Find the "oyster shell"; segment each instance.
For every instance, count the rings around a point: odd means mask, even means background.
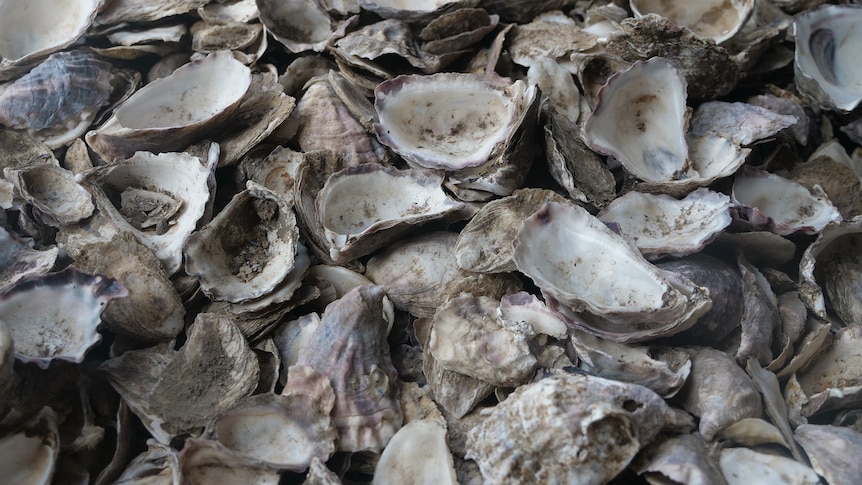
[[[625,468],[641,448],[653,441],[661,429],[667,427],[685,427],[689,421],[675,412],[656,394],[644,387],[589,376],[564,374],[549,377],[518,388],[504,402],[482,412],[480,422],[468,433],[466,457],[476,460],[486,481],[492,483],[550,482],[595,484],[606,483]],[[548,450],[553,450],[556,460],[547,460]]]
[[[295,265],[299,234],[294,213],[283,198],[254,182],[248,182],[246,189],[233,197],[226,207],[208,224],[188,238],[184,249],[186,273],[199,278],[202,291],[213,300],[226,300],[233,303],[259,298],[273,291],[288,275]]]
[[[712,39],[717,43],[721,43],[729,39],[741,29],[753,11],[755,0],[739,0],[729,1],[721,0],[701,1],[694,5],[685,5],[665,0],[630,0],[629,4],[635,16],[641,16],[648,13],[656,13],[672,21],[676,24],[690,29],[695,33],[700,36]]]
[[[137,151],[167,152],[184,149],[207,134],[222,128],[239,106],[251,83],[252,78],[249,68],[238,61],[228,52],[220,51],[180,67],[169,76],[152,82],[136,92],[119,106],[111,117],[96,130],[88,132],[86,136],[87,144],[106,161],[110,162],[117,158],[128,158]]]
[[[285,1],[267,0],[256,0],[260,19],[269,33],[289,51],[295,53],[299,53],[310,50],[320,53],[335,38],[343,36],[347,28],[355,22],[357,18],[353,17],[340,21],[331,18],[318,2],[309,2],[302,0],[289,0]]]
[[[448,197],[441,187],[442,179],[437,175],[410,170],[403,171],[374,164],[364,164],[356,167],[349,167],[331,176],[317,197],[316,203],[330,250],[330,257],[337,262],[346,262],[371,253],[402,235],[415,229],[417,225],[435,220],[464,209],[464,205]]]
[[[48,272],[54,265],[58,256],[59,249],[55,247],[43,251],[35,250],[12,235],[4,228],[0,226],[0,269],[0,289],[14,283],[29,274],[40,274]]]
[[[630,342],[671,335],[691,327],[712,305],[707,289],[695,285],[683,276],[661,270],[650,264],[626,241],[580,207],[550,202],[535,214],[525,220],[515,240],[515,262],[519,270],[528,276],[542,289],[553,309],[563,308],[566,316],[573,319],[575,326],[612,340]],[[626,271],[626,276],[621,278],[619,271]]]
[[[243,456],[232,452],[217,442],[193,438],[189,438],[185,442],[183,449],[179,456],[179,464],[183,482],[192,485],[204,485],[217,482],[234,483],[244,483],[262,485],[277,485],[280,480],[279,470]]]
[[[803,448],[812,464],[812,468],[830,484],[855,483],[862,482],[862,467],[853,457],[862,452],[862,434],[848,428],[825,425],[818,425],[804,424],[797,427],[794,436]]]
[[[20,196],[28,203],[38,209],[42,222],[48,225],[55,226],[75,223],[90,216],[95,208],[92,198],[89,192],[76,181],[73,173],[63,168],[50,164],[44,164],[18,169],[4,169],[4,174],[7,178],[12,180]]]
[[[798,90],[826,109],[832,109],[848,112],[856,108],[862,100],[862,90],[859,86],[861,72],[855,59],[858,44],[862,38],[862,28],[859,23],[862,18],[862,8],[857,5],[830,5],[802,13],[795,18],[793,29],[796,45],[794,63],[795,80]]]
[[[0,319],[0,397],[0,415],[0,419],[4,418],[8,410],[8,403],[11,399],[16,382],[16,376],[14,370],[15,355],[11,332],[6,324]]]
[[[17,484],[29,484],[46,485],[52,482],[59,459],[60,449],[60,437],[57,427],[57,416],[52,409],[46,406],[34,417],[19,429],[10,434],[0,438],[0,474],[8,483]]]
[[[102,339],[97,330],[101,323],[101,314],[111,300],[127,296],[127,290],[115,280],[100,275],[92,276],[78,271],[70,266],[61,272],[26,276],[13,285],[5,288],[0,293],[0,319],[6,323],[14,340],[16,357],[21,362],[34,363],[46,370],[53,360],[58,360],[81,363],[89,349]]]
[[[422,419],[408,423],[397,432],[383,451],[374,471],[373,485],[416,483],[433,483],[443,485],[454,485],[458,483],[451,453],[446,440],[446,425],[435,419]]]
[[[730,198],[723,194],[700,188],[680,200],[664,194],[648,194],[632,191],[614,200],[596,216],[608,226],[617,227],[622,234],[634,242],[640,252],[649,260],[655,260],[667,256],[679,257],[699,252],[730,224],[732,220],[730,210],[732,206]]]
[[[300,353],[293,369],[307,369],[329,380],[335,393],[335,403],[331,416],[337,432],[337,450],[353,452],[365,450],[380,451],[402,425],[402,414],[398,400],[397,374],[389,356],[382,311],[383,287],[367,285],[355,288],[327,307],[320,324]],[[291,370],[284,393],[302,392],[304,380],[293,379]]]
[[[815,485],[821,483],[818,475],[814,470],[795,460],[778,455],[762,453],[746,448],[728,448],[721,451],[720,466],[728,485],[746,485],[754,483],[779,483],[791,485]]]
[[[718,463],[708,448],[709,444],[697,434],[686,434],[667,438],[658,438],[655,443],[644,450],[633,463],[631,468],[650,483],[656,485],[664,483],[697,484],[708,485],[726,485],[722,475],[718,468]]]
[[[157,155],[145,152],[139,152],[130,158],[111,165],[97,167],[85,174],[84,179],[88,183],[98,209],[123,231],[131,232],[146,246],[150,248],[162,263],[168,275],[175,273],[181,267],[183,246],[209,208],[214,191],[214,170],[216,161],[210,157],[206,160],[182,153],[165,153]],[[74,253],[84,248],[66,247],[67,252]]]
[[[90,26],[105,0],[76,0],[71,2],[60,0],[38,0],[25,4],[14,2],[4,2],[0,7],[0,31],[4,32],[3,38],[0,42],[0,81],[12,78],[25,71],[43,57],[51,53],[64,48],[76,42]]]

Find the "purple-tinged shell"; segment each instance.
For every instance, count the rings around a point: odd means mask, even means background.
[[[97,329],[101,323],[101,313],[111,300],[127,296],[127,290],[116,280],[100,275],[91,276],[70,266],[60,272],[24,277],[14,285],[0,292],[0,319],[8,325],[15,343],[16,359],[26,363],[34,363],[43,368],[47,368],[53,360],[59,360],[80,363],[89,349],[102,339]]]

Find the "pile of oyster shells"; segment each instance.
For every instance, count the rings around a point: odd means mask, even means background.
[[[0,392],[0,476],[5,483],[131,484],[284,483],[862,484],[862,99],[862,6],[810,0],[457,0],[0,0]]]

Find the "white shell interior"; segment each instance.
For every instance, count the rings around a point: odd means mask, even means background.
[[[324,42],[332,35],[331,22],[325,11],[318,7],[316,2],[310,2],[303,0],[289,0],[285,1],[271,0],[259,0],[258,4],[262,4],[261,11],[261,18],[264,24],[277,36],[296,43],[309,44]]]
[[[0,58],[17,60],[32,54],[60,48],[73,42],[86,30],[97,9],[101,6],[104,0],[40,0],[16,1],[0,1]]]
[[[710,38],[719,43],[732,37],[743,25],[748,18],[754,6],[754,0],[699,0],[695,2],[683,2],[676,0],[631,0],[630,5],[635,15],[642,16],[652,12],[658,14],[681,26],[687,27],[700,36]]]
[[[812,233],[818,232],[825,227],[827,223],[841,219],[840,213],[825,196],[815,197],[802,185],[771,173],[752,170],[742,170],[735,176],[732,192],[732,197],[737,203],[754,208],[762,214],[772,220],[773,225],[770,229],[780,235],[787,235],[802,230]]]
[[[115,117],[122,127],[130,129],[147,129],[170,128],[193,125],[210,119],[238,102],[245,94],[251,83],[251,76],[249,68],[235,59],[230,53],[220,52],[209,56],[199,61],[193,61],[179,68],[169,76],[155,81],[141,88],[116,110]]]
[[[14,484],[49,484],[55,468],[54,450],[46,443],[42,436],[37,435],[29,436],[24,432],[7,436],[0,440],[0,475],[5,483]]]
[[[662,182],[686,177],[688,150],[685,137],[686,113],[686,86],[684,78],[670,62],[661,58],[654,58],[646,62],[635,62],[630,69],[612,77],[599,93],[599,100],[594,111],[586,121],[584,127],[585,140],[594,150],[616,157],[630,173],[647,182]]]
[[[408,423],[395,433],[381,455],[374,472],[373,485],[419,484],[454,485],[458,483],[454,466],[454,462],[446,440],[446,425],[433,419],[423,419]]]
[[[450,3],[455,3],[451,0],[371,0],[364,3],[375,5],[379,7],[390,8],[400,10],[425,11],[430,12]]]
[[[614,200],[598,217],[602,222],[618,224],[621,232],[633,242],[645,257],[650,258],[666,255],[681,256],[698,252],[732,222],[730,211],[732,204],[728,196],[702,188],[679,200],[667,195],[648,194],[632,191]]]
[[[655,267],[650,264],[620,236],[616,234],[581,207],[548,202],[543,209],[526,220],[516,238],[515,259],[518,269],[531,278],[541,288],[568,304],[578,307],[585,306],[595,314],[656,309],[666,306],[676,292]]]
[[[804,75],[813,79],[840,110],[849,111],[855,108],[862,99],[862,65],[859,61],[859,51],[862,46],[862,9],[857,6],[836,6],[832,5],[797,15],[794,25],[796,40],[795,60],[797,69]]]
[[[497,88],[473,75],[438,74],[430,76],[413,76],[401,79],[401,85],[389,92],[376,91],[376,105],[380,122],[377,129],[381,141],[409,160],[426,167],[454,170],[483,164],[487,161],[495,147],[505,140],[508,130],[520,112],[518,98],[527,88],[520,80],[507,89]]]

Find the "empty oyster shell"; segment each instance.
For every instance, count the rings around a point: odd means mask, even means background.
[[[206,160],[182,153],[166,153],[157,155],[145,152],[139,152],[130,158],[111,165],[96,167],[85,175],[99,211],[106,215],[122,230],[130,232],[155,253],[169,275],[179,270],[182,262],[182,248],[190,234],[194,231],[199,220],[204,217],[214,195],[214,170],[216,161],[210,157]],[[84,248],[65,248],[72,254]]]
[[[656,485],[664,483],[669,483],[711,485],[726,485],[718,468],[717,460],[708,449],[708,445],[702,437],[696,434],[685,434],[668,438],[659,438],[656,443],[643,450],[632,466],[633,470],[643,477],[651,484]]]
[[[852,220],[836,224],[829,224],[822,231],[817,240],[806,249],[800,262],[800,297],[813,312],[821,318],[826,319],[827,303],[847,325],[858,325],[862,320],[862,296],[859,292],[859,283],[862,277],[858,247],[862,238],[862,216],[858,216]]]
[[[226,207],[209,223],[200,230],[189,237],[184,249],[186,273],[199,278],[202,291],[213,300],[225,300],[235,303],[258,298],[274,290],[287,276],[294,267],[299,234],[294,213],[283,198],[254,182],[248,182],[246,189],[233,197]]]
[[[9,484],[23,484],[46,485],[52,482],[59,458],[60,448],[60,437],[57,427],[57,416],[52,409],[46,406],[34,417],[19,429],[13,433],[0,438],[0,474]]]
[[[650,264],[626,241],[580,207],[550,202],[535,214],[525,220],[515,240],[515,262],[519,270],[531,278],[549,299],[552,309],[562,310],[578,327],[612,340],[630,342],[671,335],[691,327],[697,319],[708,311],[712,304],[706,288],[697,286],[683,276],[661,270]],[[626,271],[626,277],[620,277],[620,271]]]
[[[52,164],[42,164],[20,169],[4,169],[4,173],[7,178],[12,180],[22,198],[39,210],[42,222],[48,225],[57,226],[64,224],[72,224],[91,215],[95,207],[90,194],[86,189],[76,182],[72,172]]]
[[[849,484],[862,482],[862,467],[855,458],[862,450],[862,434],[848,428],[825,425],[802,424],[796,428],[794,436],[803,448],[811,462],[813,468],[831,484]]]
[[[454,485],[458,483],[452,456],[446,441],[446,425],[435,419],[422,419],[408,423],[397,432],[383,451],[374,471],[373,485],[398,485],[410,483],[432,483],[442,485]]]
[[[353,17],[340,21],[331,18],[318,2],[309,2],[302,0],[289,0],[285,1],[267,0],[255,0],[259,11],[259,17],[269,33],[289,51],[295,53],[311,50],[318,52],[322,51],[332,39],[343,36],[347,28],[355,22],[357,18]]]
[[[762,453],[746,448],[728,448],[721,451],[720,466],[722,472],[729,485],[749,485],[753,483],[764,484],[778,483],[790,485],[816,485],[822,482],[814,470],[795,460],[778,455]]]
[[[277,485],[281,477],[278,469],[232,452],[217,442],[190,438],[185,441],[183,449],[179,456],[179,462],[183,483],[190,485],[205,485],[216,482],[231,483],[242,483],[262,485]]]
[[[346,262],[368,254],[396,239],[401,235],[414,230],[417,225],[441,218],[464,208],[463,204],[448,197],[441,187],[442,179],[437,175],[410,170],[403,171],[374,164],[364,164],[356,167],[349,167],[331,176],[317,197],[316,203],[325,234],[330,247],[330,257],[337,262]]]
[[[712,39],[717,43],[721,43],[729,39],[741,29],[753,11],[755,0],[736,0],[732,1],[716,0],[698,2],[696,5],[686,5],[665,0],[630,0],[629,4],[633,12],[637,17],[649,13],[655,13],[667,18],[677,24],[688,28],[700,36]]]
[[[644,194],[636,191],[632,191],[616,199],[597,215],[598,219],[609,225],[616,225],[622,234],[633,241],[642,254],[649,260],[653,260],[668,256],[680,257],[700,251],[731,223],[730,209],[732,205],[729,196],[701,188],[679,200],[667,195]]]
[[[526,115],[536,98],[536,86],[527,86],[522,80],[511,84],[490,81],[477,75],[454,73],[441,73],[427,76],[401,76],[382,83],[375,90],[375,106],[380,122],[374,126],[378,139],[415,166],[454,172],[500,163],[509,155],[515,136],[522,124],[533,120],[525,120]]]
[[[86,136],[87,144],[106,161],[129,157],[137,151],[169,152],[183,149],[202,138],[207,133],[219,130],[239,106],[251,83],[252,77],[249,68],[238,61],[228,51],[220,51],[180,67],[169,76],[152,82],[136,92],[118,107],[110,118],[96,130],[88,132]]]
[[[655,393],[644,387],[589,376],[564,374],[549,377],[518,388],[502,403],[481,413],[481,422],[468,433],[466,457],[476,460],[486,481],[490,483],[519,483],[530,482],[599,484],[608,482],[625,468],[641,448],[652,442],[663,427],[685,427],[691,420],[676,413]],[[546,459],[550,449],[558,459]]]
[[[796,44],[794,68],[795,74],[794,80],[798,89],[825,109],[835,109],[848,112],[856,108],[862,100],[862,90],[859,85],[861,72],[855,58],[862,35],[862,7],[855,5],[828,5],[801,14],[796,17],[793,25]]]
[[[16,358],[23,362],[34,363],[45,370],[54,359],[78,363],[82,362],[87,351],[102,339],[97,330],[101,322],[101,313],[110,300],[127,296],[127,290],[115,280],[100,275],[92,276],[78,271],[71,265],[61,272],[27,276],[0,292],[0,319],[6,323],[14,341]]]
[[[814,234],[820,231],[830,222],[840,221],[842,216],[821,191],[817,195],[813,195],[803,186],[774,174],[750,167],[744,167],[735,175],[732,193],[732,198],[749,221],[759,227],[764,227],[780,235],[787,235],[799,232],[807,234]]]
[[[4,32],[3,39],[0,43],[0,81],[12,78],[24,71],[44,56],[73,44],[90,26],[105,0],[76,0],[71,2],[58,0],[39,0],[25,4],[14,2],[0,4],[0,31]]]
[[[0,288],[6,287],[29,274],[47,273],[54,265],[58,256],[59,249],[55,247],[43,251],[35,250],[11,235],[5,228],[0,227]]]
[[[389,356],[382,311],[383,287],[367,285],[355,288],[328,306],[319,324],[298,357],[296,368],[305,368],[329,378],[335,394],[335,404],[331,414],[337,432],[337,450],[353,452],[365,450],[380,451],[402,425],[402,414],[398,400],[397,373]],[[301,385],[290,374],[284,393],[303,392]]]
[[[131,351],[102,363],[100,368],[116,391],[121,395],[155,439],[164,444],[169,444],[174,437],[186,433],[199,436],[211,420],[251,394],[257,386],[260,369],[257,358],[235,324],[226,318],[211,313],[198,313],[188,332],[188,339],[178,352],[165,345],[142,350]]]

